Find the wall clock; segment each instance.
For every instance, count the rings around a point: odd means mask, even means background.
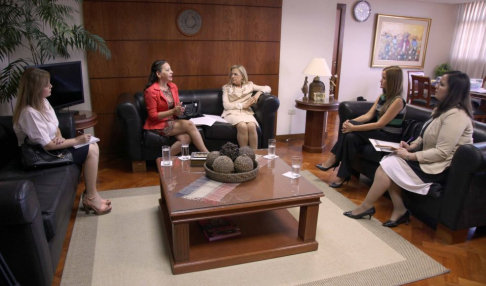
[[[371,8],[370,4],[366,1],[362,0],[364,1],[358,1],[355,5],[353,9],[353,13],[356,20],[360,22],[365,22],[370,17],[371,13]]]
[[[196,10],[190,9],[185,9],[180,11],[177,17],[176,21],[177,23],[177,27],[181,33],[187,36],[194,36],[198,34],[201,30],[202,26],[202,18],[200,14]]]

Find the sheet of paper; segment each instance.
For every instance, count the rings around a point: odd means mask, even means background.
[[[396,149],[400,148],[400,144],[395,142],[392,142],[384,141],[376,139],[371,139],[372,138],[369,139],[376,151],[383,152],[392,152]]]
[[[86,145],[94,143],[100,141],[100,139],[94,136],[91,136],[90,141],[86,143],[82,144],[80,144],[73,146],[76,150],[77,149]]]
[[[216,115],[202,114],[206,117],[208,117],[214,119],[218,122],[228,123],[227,121],[220,116]]]
[[[478,92],[476,93],[486,94],[486,89],[484,88],[478,88],[474,89],[471,89],[472,92]]]
[[[206,116],[202,116],[204,117],[192,118],[189,120],[191,121],[197,126],[203,125],[212,126],[216,120],[212,118]]]

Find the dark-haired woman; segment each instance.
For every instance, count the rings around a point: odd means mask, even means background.
[[[84,164],[83,172],[86,188],[82,195],[82,202],[87,214],[92,210],[98,215],[109,213],[112,209],[110,201],[102,199],[97,192],[96,184],[99,158],[99,149],[96,143],[90,144],[77,149],[72,146],[89,142],[91,134],[84,134],[72,139],[64,139],[58,127],[59,122],[55,113],[47,98],[51,95],[52,86],[50,83],[50,74],[46,71],[36,68],[28,68],[24,73],[20,82],[17,101],[13,116],[14,130],[17,137],[19,146],[23,144],[40,144],[46,150],[51,150],[66,149],[72,153],[75,164],[80,165]]]
[[[144,94],[148,115],[144,127],[145,130],[149,130],[156,133],[161,136],[168,137],[175,137],[177,141],[171,146],[171,154],[176,154],[180,153],[182,143],[193,143],[197,149],[203,152],[208,152],[201,136],[194,123],[188,120],[179,120],[176,118],[184,112],[183,108],[179,99],[178,88],[172,81],[173,72],[168,62],[164,60],[157,60],[152,65],[148,82],[145,88]]]
[[[473,143],[472,137],[473,131],[472,116],[470,96],[470,79],[465,73],[454,71],[445,74],[436,86],[436,91],[435,95],[439,102],[431,117],[422,128],[420,137],[409,145],[402,141],[401,148],[383,159],[375,174],[374,182],[362,204],[352,211],[344,212],[346,216],[357,219],[367,216],[370,218],[375,213],[374,202],[388,190],[394,207],[390,220],[386,221],[383,226],[390,227],[409,222],[411,213],[405,207],[401,195],[401,189],[419,194],[426,195],[433,183],[442,184],[446,182],[447,174],[453,155],[459,146]]]
[[[371,144],[369,138],[393,142],[400,142],[401,138],[403,120],[405,116],[405,109],[406,103],[402,96],[403,92],[403,73],[401,68],[397,66],[391,66],[385,68],[382,72],[382,76],[380,83],[383,90],[383,94],[377,98],[374,104],[367,113],[352,120],[348,120],[344,122],[337,142],[331,150],[331,155],[327,161],[321,164],[315,166],[324,171],[340,166],[337,175],[341,180],[329,185],[334,188],[341,187],[343,183],[349,180],[353,171],[351,166],[351,162],[356,155],[357,151],[367,144]]]

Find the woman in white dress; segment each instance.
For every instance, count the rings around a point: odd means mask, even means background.
[[[244,67],[240,65],[233,65],[230,70],[230,82],[222,87],[223,93],[223,104],[224,110],[222,116],[224,119],[237,128],[237,140],[240,147],[248,146],[254,149],[258,149],[258,136],[257,131],[258,123],[251,108],[252,105],[256,104],[261,94],[271,92],[271,88],[268,86],[258,86],[249,81],[247,73]],[[253,95],[256,90],[257,94]]]
[[[110,200],[105,200],[100,197],[97,191],[96,184],[98,168],[99,154],[98,144],[94,143],[75,149],[73,146],[89,142],[91,134],[84,134],[72,139],[64,139],[58,127],[59,122],[55,113],[47,98],[51,95],[52,86],[50,83],[50,74],[46,71],[36,68],[28,68],[24,73],[20,82],[18,95],[13,117],[14,128],[18,141],[19,146],[23,144],[40,144],[46,150],[53,150],[66,149],[73,154],[74,163],[80,166],[84,164],[83,172],[86,188],[82,196],[82,202],[87,214],[92,210],[98,215],[109,213],[112,208]]]
[[[420,137],[409,145],[403,141],[399,144],[403,147],[381,160],[380,165],[375,174],[374,181],[363,203],[352,211],[345,212],[344,215],[357,220],[366,216],[370,217],[375,213],[374,202],[388,190],[394,206],[391,218],[382,225],[388,227],[394,227],[400,224],[409,222],[411,213],[406,208],[401,197],[401,189],[423,195],[427,195],[431,185],[436,184],[442,185],[446,182],[448,171],[453,155],[459,146],[473,143],[472,137],[473,131],[470,91],[470,79],[465,73],[454,71],[445,74],[436,86],[436,91],[435,95],[439,102],[437,106],[433,111],[431,117],[424,125],[421,131]]]

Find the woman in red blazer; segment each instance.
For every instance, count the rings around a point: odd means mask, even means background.
[[[154,132],[161,136],[167,137],[174,136],[177,140],[171,147],[171,154],[176,154],[180,153],[182,143],[193,143],[201,152],[208,152],[201,136],[194,123],[188,120],[178,120],[177,116],[181,115],[184,111],[179,98],[177,86],[172,81],[173,72],[169,64],[164,60],[157,60],[152,64],[150,76],[144,93],[148,115],[143,129]]]

